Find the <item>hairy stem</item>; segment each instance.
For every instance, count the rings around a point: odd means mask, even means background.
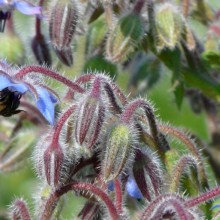
[[[78,190],[87,191],[93,194],[101,199],[101,200],[106,206],[108,210],[110,216],[112,220],[116,220],[119,219],[119,216],[117,212],[116,208],[110,199],[105,192],[98,188],[92,184],[88,183],[73,183],[62,187],[51,194],[47,200],[45,205],[45,209],[43,211],[42,215],[40,219],[43,220],[47,220],[51,219],[54,210],[60,197],[65,194],[69,191],[74,190],[74,191]]]
[[[71,89],[76,92],[80,93],[84,93],[85,91],[84,89],[80,87],[77,83],[73,82],[65,77],[62,76],[58,73],[47,68],[40,66],[36,66],[32,65],[34,66],[28,66],[24,67],[19,71],[18,72],[15,76],[16,78],[21,79],[25,77],[25,76],[34,72],[40,74],[45,75],[68,86]]]

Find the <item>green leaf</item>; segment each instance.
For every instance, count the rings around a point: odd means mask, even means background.
[[[182,82],[178,81],[177,84],[176,86],[175,84],[174,93],[175,97],[175,101],[179,110],[180,110],[183,100],[184,94],[184,84]]]
[[[220,51],[217,51],[209,50],[202,53],[202,58],[206,63],[206,64],[212,68],[217,70],[220,71]]]
[[[110,75],[112,79],[116,77],[118,72],[117,70],[117,66],[112,63],[111,62],[104,59],[103,57],[99,56],[95,56],[91,58],[85,63],[83,70],[84,68],[84,72],[90,72],[88,71],[95,72],[102,72]]]

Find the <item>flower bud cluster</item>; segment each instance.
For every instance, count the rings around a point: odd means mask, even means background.
[[[160,219],[211,219],[213,214],[212,209],[213,198],[220,195],[220,186],[210,190],[210,181],[207,176],[204,160],[196,142],[183,132],[158,120],[152,103],[146,98],[128,98],[118,86],[117,82],[123,84],[129,81],[129,89],[132,97],[140,91],[145,92],[159,79],[163,64],[172,71],[172,80],[176,102],[180,106],[185,90],[193,90],[199,97],[199,113],[203,108],[208,116],[214,136],[213,140],[218,142],[218,105],[206,95],[218,100],[220,94],[218,73],[219,67],[218,37],[220,36],[220,31],[218,23],[219,13],[216,12],[215,23],[204,1],[197,1],[193,4],[187,0],[183,0],[177,6],[177,1],[127,0],[79,0],[51,0],[49,5],[45,0],[40,0],[37,7],[26,0],[0,1],[0,31],[2,42],[8,37],[7,44],[1,43],[0,54],[17,63],[20,68],[10,66],[0,59],[0,172],[4,173],[14,171],[26,163],[33,145],[35,146],[32,156],[37,174],[43,186],[36,194],[35,220],[63,219],[62,213],[67,192],[72,192],[77,197],[81,196],[86,200],[78,214],[79,219],[112,219],[116,220],[139,219],[155,220]],[[31,48],[36,60],[40,65],[32,65],[22,66],[25,61],[25,41],[17,34],[14,26],[13,13],[14,8],[26,15],[36,15],[35,32],[31,42]],[[31,213],[23,199],[16,199],[9,210],[11,219],[31,220]],[[209,30],[206,41],[206,47],[203,47],[198,36],[191,29],[191,19],[198,15],[203,24],[209,26]],[[54,63],[50,51],[51,47],[60,62]],[[76,56],[73,56],[73,45],[76,45],[75,50]],[[57,72],[52,69],[53,64],[56,64]],[[67,73],[61,74],[64,67]],[[48,22],[42,25],[46,17]],[[109,72],[109,76],[101,72]],[[80,74],[84,71],[90,73]],[[214,205],[214,209],[220,206]],[[207,66],[205,61],[210,62]]]
[[[159,124],[154,114],[153,108],[149,101],[138,97],[130,102],[111,79],[105,75],[96,73],[81,76],[74,81],[81,86],[83,91],[80,95],[73,91],[67,101],[73,104],[66,106],[65,110],[61,112],[54,126],[50,128],[41,141],[36,146],[34,156],[36,169],[40,177],[49,188],[50,192],[43,201],[38,201],[41,211],[42,219],[49,218],[53,215],[59,197],[72,189],[77,195],[84,196],[88,200],[78,215],[86,217],[98,215],[120,219],[127,218],[128,214],[127,210],[124,206],[128,198],[134,201],[140,200],[147,201],[152,206],[152,210],[149,214],[153,218],[157,211],[157,216],[165,214],[179,217],[181,211],[186,216],[196,216],[190,202],[189,207],[182,206],[188,201],[183,197],[174,194],[181,189],[180,179],[182,175],[186,175],[186,166],[190,167],[193,162],[197,176],[190,176],[196,178],[196,182],[201,191],[207,182],[203,165],[199,165],[201,158],[200,154],[195,148],[194,143],[180,132],[168,126]],[[168,160],[171,150],[165,135],[173,135],[187,145],[189,152],[194,156],[189,155],[180,157],[179,162]],[[144,220],[148,214],[149,206],[141,214]],[[173,212],[167,213],[166,205],[172,207]],[[170,184],[170,194],[166,194],[167,184]],[[166,173],[165,169],[170,170],[170,166],[175,171]],[[103,202],[106,208],[102,210]],[[164,179],[171,180],[164,183]],[[46,208],[49,204],[50,209]]]

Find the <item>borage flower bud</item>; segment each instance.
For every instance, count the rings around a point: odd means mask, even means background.
[[[35,36],[32,40],[32,50],[35,56],[35,57],[40,65],[46,64],[47,66],[51,66],[52,62],[49,50],[48,45],[46,41],[44,36],[42,34]]]
[[[179,43],[184,26],[184,19],[179,10],[173,5],[169,3],[165,3],[158,6],[155,13],[155,19],[156,31],[158,40],[157,49],[160,50],[164,49],[166,47],[172,49]]]
[[[35,156],[34,158],[36,162],[36,169],[40,177],[42,177],[46,180],[49,185],[56,187],[64,181],[65,181],[65,176],[70,160],[69,161],[69,157],[73,156],[68,152],[64,145],[60,140],[61,132],[65,123],[73,113],[77,105],[73,105],[64,112],[57,122],[56,126],[43,138],[37,146],[35,150]]]
[[[107,59],[108,59],[114,62],[119,62],[124,60],[134,49],[135,45],[137,45],[140,41],[143,36],[144,32],[143,31],[143,27],[141,18],[138,14],[134,13],[131,13],[119,19],[114,28],[109,33],[106,45],[106,51]]]
[[[78,109],[76,112],[76,118],[75,137],[77,142],[81,145],[90,148],[95,144],[98,138],[105,118],[106,110],[105,104],[101,96],[101,86],[102,81],[101,77],[97,76],[94,80],[90,93],[86,95],[83,99],[78,105]]]
[[[127,124],[120,122],[122,123],[114,124],[108,133],[106,143],[106,147],[105,158],[103,162],[102,169],[102,173],[105,181],[110,181],[114,179],[119,176],[126,165],[132,160],[133,154],[133,148],[136,137],[136,132],[133,127]]]
[[[64,150],[60,145],[60,144],[52,140],[52,134],[48,134],[39,142],[35,149],[34,155],[34,159],[36,164],[36,169],[39,176],[41,178],[47,182],[50,186],[56,187],[61,181],[62,177],[62,173],[64,162]]]
[[[149,201],[150,201],[161,193],[162,185],[162,174],[160,166],[159,161],[156,157],[150,150],[151,149],[147,149],[147,146],[143,146],[146,150],[137,149],[136,152],[133,167],[133,172],[132,176],[133,176],[140,191],[144,197],[145,198]]]
[[[54,143],[52,142],[45,151],[43,156],[44,158],[44,166],[45,174],[48,184],[53,186],[57,186],[59,183],[61,178],[62,168],[64,160],[64,155],[62,147],[57,143]]]
[[[68,64],[73,62],[69,62],[71,61],[66,62],[66,53],[69,54],[70,52],[71,44],[75,31],[78,20],[78,10],[76,6],[76,2],[73,0],[55,0],[51,8],[49,23],[50,36],[51,42],[55,50],[59,51],[59,53],[58,59],[59,58],[61,57],[61,61],[65,60],[64,64]],[[68,58],[70,59],[70,57],[68,54]],[[64,55],[65,59],[62,59]],[[60,54],[59,54],[62,52],[61,56]]]

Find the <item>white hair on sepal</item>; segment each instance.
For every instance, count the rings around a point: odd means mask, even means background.
[[[7,210],[9,211],[6,214],[9,219],[13,219],[16,218],[16,220],[18,216],[21,217],[22,215],[18,213],[21,213],[21,208],[20,210],[17,204],[16,206],[16,203],[20,202],[18,203],[22,204],[22,206],[23,204],[25,209],[22,210],[26,212],[27,213],[22,213],[24,215],[28,217],[27,215],[30,215],[30,211],[28,202],[22,197],[14,197],[14,198],[11,204],[9,205],[8,206]]]

